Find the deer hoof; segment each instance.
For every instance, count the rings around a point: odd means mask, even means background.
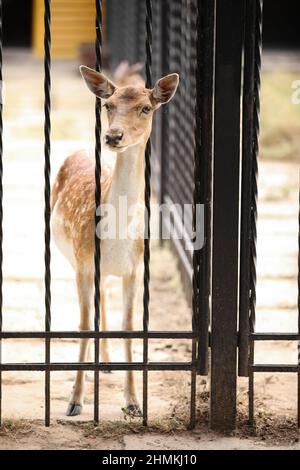
[[[68,406],[66,413],[67,416],[76,416],[81,414],[82,410],[82,405],[80,404],[70,403]]]
[[[138,404],[130,404],[123,408],[122,407],[123,414],[124,412],[125,417],[128,416],[131,418],[139,418],[143,416],[143,414]]]

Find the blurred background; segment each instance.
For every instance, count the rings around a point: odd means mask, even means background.
[[[4,303],[3,328],[9,330],[41,330],[44,326],[43,283],[43,0],[3,0],[4,150]],[[297,300],[297,225],[300,151],[300,104],[292,104],[293,84],[300,79],[300,40],[296,0],[290,0],[284,9],[281,1],[264,0],[261,106],[261,138],[259,172],[258,238],[257,331],[298,331]],[[75,150],[94,146],[94,99],[83,84],[78,71],[78,64],[94,65],[95,10],[94,0],[52,0],[52,173],[53,177],[66,156]],[[190,329],[190,301],[189,273],[184,271],[183,265],[190,266],[190,259],[184,260],[174,246],[153,243],[151,319],[153,329]],[[122,59],[132,63],[144,60],[144,17],[139,17],[135,0],[105,0],[103,4],[103,67],[111,75]],[[79,320],[73,272],[53,245],[52,254],[52,329],[76,330]],[[4,409],[7,416],[43,417],[43,376],[38,373],[4,373]],[[296,375],[261,374],[257,379],[257,400],[262,411],[273,409],[278,413],[295,415],[296,405]],[[3,361],[44,361],[43,341],[19,341],[5,341]],[[171,405],[178,393],[179,383],[186,387],[188,378],[179,372],[168,377],[169,391],[162,396],[159,386],[169,373],[153,373],[152,392],[157,399],[153,401],[153,410]],[[296,344],[271,342],[257,346],[257,361],[288,363],[297,361]],[[121,372],[104,377],[103,399],[107,406],[105,416],[118,416],[122,400]],[[183,341],[171,343],[154,341],[152,348],[153,360],[185,359],[190,357],[190,346]],[[55,373],[53,383],[54,415],[59,416],[63,413],[71,387],[72,373]],[[111,329],[121,328],[120,285],[113,278],[110,284]],[[77,360],[77,342],[70,341],[53,342],[52,360]],[[193,98],[193,83],[182,85],[169,111],[180,105],[180,100]],[[242,408],[246,402],[246,382],[242,378],[239,383],[239,404]],[[90,419],[92,414],[92,384],[88,392],[88,405],[82,419]],[[153,184],[159,200],[160,170],[154,167]],[[181,70],[183,58],[173,58],[172,72]],[[159,140],[160,119],[159,115],[153,132],[154,143]],[[113,11],[122,9],[122,23],[115,22]],[[154,80],[158,79],[162,66],[154,61]],[[192,26],[191,0],[184,2]],[[119,343],[113,347],[113,360],[121,354]],[[111,388],[116,389],[117,408],[111,401]],[[140,346],[136,340],[135,354],[138,361],[141,356]],[[141,40],[135,43],[136,29],[140,29]],[[183,172],[190,174],[193,169],[183,165]],[[184,41],[192,40],[183,32]],[[17,399],[22,389],[23,401]],[[190,195],[182,190],[187,201]],[[174,2],[179,9],[182,2]]]

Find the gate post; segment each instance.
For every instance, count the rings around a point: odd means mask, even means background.
[[[241,99],[241,72],[244,23],[245,0],[216,0],[216,45],[215,68],[215,111],[214,136],[213,215],[212,282],[212,317],[211,350],[211,428],[218,430],[232,429],[235,427],[236,409],[237,328],[238,261],[239,229],[239,188]]]

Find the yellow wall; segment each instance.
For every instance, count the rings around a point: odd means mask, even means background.
[[[95,0],[51,0],[51,22],[52,44],[51,50],[53,58],[77,58],[80,44],[94,42],[95,38]],[[44,51],[43,41],[44,31],[44,0],[34,0],[33,11],[33,48],[34,52],[37,57],[43,57]]]

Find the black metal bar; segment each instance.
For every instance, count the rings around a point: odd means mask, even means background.
[[[50,188],[50,175],[51,169],[50,156],[51,144],[50,140],[51,124],[50,116],[51,102],[50,92],[51,86],[51,0],[45,0],[44,3],[44,113],[45,117],[44,126],[44,156],[45,160],[44,169],[44,178],[45,182],[44,195],[44,212],[45,230],[44,234],[45,248],[45,274],[44,278],[45,284],[45,331],[50,331],[51,325],[51,276],[50,263],[51,259],[50,242],[51,237],[50,226],[50,218],[51,214],[50,201],[51,186]],[[45,425],[50,426],[50,372],[49,365],[51,360],[50,355],[50,338],[46,338],[45,345]]]
[[[105,371],[109,370],[120,371],[134,370],[139,371],[145,370],[160,371],[166,370],[167,371],[177,370],[184,371],[189,371],[196,367],[192,362],[183,362],[179,363],[173,362],[162,362],[158,363],[152,362],[145,364],[142,362],[122,363],[99,363],[95,365],[95,363],[52,363],[49,365],[50,371],[66,371],[64,370],[73,371],[81,370],[92,371],[96,370],[99,371]],[[6,363],[0,365],[0,371],[44,371],[49,367],[45,363]]]
[[[300,371],[300,365],[286,364],[254,364],[249,366],[250,370],[254,372],[285,372],[289,373],[292,372],[299,373]]]
[[[196,22],[197,36],[197,62],[195,70],[196,80],[196,97],[194,105],[195,120],[194,121],[194,138],[195,142],[194,147],[194,177],[193,200],[193,219],[192,221],[195,238],[194,243],[196,243],[197,230],[199,229],[197,218],[197,209],[200,203],[200,158],[199,154],[200,144],[200,95],[199,91],[200,85],[200,58],[199,47],[201,31],[201,26],[202,2],[198,1],[196,13],[197,18]],[[192,328],[194,332],[199,331],[199,250],[194,247],[192,259],[193,266],[192,285]],[[196,387],[197,383],[196,378],[197,369],[191,371],[191,388],[190,411],[190,427],[194,429],[196,421]],[[198,342],[196,338],[192,341],[192,361],[196,363],[197,355]],[[185,95],[187,95],[187,88],[188,84],[186,82]],[[184,76],[184,80],[186,80],[187,76]],[[185,29],[189,26],[185,25]],[[187,75],[187,70],[185,72]]]
[[[209,347],[210,302],[211,284],[211,246],[212,242],[211,237],[212,232],[211,228],[212,180],[213,138],[213,130],[214,78],[215,44],[215,0],[206,0],[202,1],[198,0],[198,8],[202,17],[198,32],[199,37],[198,41],[197,54],[198,60],[201,64],[197,81],[197,93],[199,101],[199,114],[200,121],[197,126],[200,139],[197,152],[199,160],[199,189],[200,203],[204,205],[204,245],[199,254],[199,341],[198,345],[199,367],[199,374],[204,375],[208,375]]]
[[[197,21],[196,25],[197,33],[197,63],[195,72],[196,74],[196,89],[195,112],[195,116],[194,137],[195,141],[194,156],[194,183],[193,206],[193,230],[196,235],[198,229],[197,216],[197,207],[199,207],[200,201],[200,181],[201,177],[200,170],[200,165],[201,157],[200,153],[201,141],[201,118],[200,111],[202,103],[200,90],[202,85],[200,76],[201,62],[201,36],[203,8],[203,1],[197,1]],[[192,287],[192,327],[193,331],[199,331],[199,342],[203,340],[204,331],[199,329],[199,289],[200,275],[199,271],[200,265],[200,250],[194,247],[192,260],[193,264]],[[195,359],[197,345],[194,339],[192,347],[193,359]],[[191,421],[194,425],[194,411],[191,406]],[[192,371],[192,376],[191,385],[196,386],[196,381],[193,376],[194,374]],[[192,387],[191,393],[192,395],[191,403],[193,402],[195,392]]]
[[[192,371],[196,366],[196,364],[192,362],[148,362],[146,365],[142,362],[122,363],[100,363],[96,365],[93,363],[56,363],[52,362],[49,366],[44,363],[4,363],[0,364],[0,371],[46,371],[48,367],[50,371],[77,370],[95,370],[95,366],[98,371],[105,370],[117,370],[115,371],[138,370],[162,371],[166,370],[170,371],[174,370],[181,371]],[[255,372],[275,372],[298,373],[300,370],[300,365],[286,364],[255,364],[249,367]]]
[[[240,128],[241,61],[242,54],[244,11],[245,1],[228,0],[225,2],[217,0],[216,7],[215,111],[214,130],[215,134],[214,145],[213,223],[212,300],[212,337],[211,366],[211,428],[216,429],[231,429],[235,428],[236,410],[236,370],[237,348],[237,313],[238,267],[239,195]]]
[[[257,231],[256,227],[257,219],[257,196],[258,192],[257,188],[258,166],[259,142],[259,138],[260,122],[259,118],[260,106],[260,82],[261,60],[262,36],[262,14],[263,0],[256,0],[255,5],[255,46],[254,69],[254,88],[253,93],[254,97],[253,116],[252,152],[251,185],[251,201],[250,224],[250,250],[249,273],[249,330],[251,334],[255,331],[256,297],[256,249]],[[249,419],[250,423],[254,423],[254,370],[250,366],[249,373]],[[249,364],[253,365],[255,354],[255,342],[250,340],[250,349]]]
[[[10,332],[8,331],[0,332],[0,339],[43,339],[47,338],[56,339],[65,339],[94,338],[123,339],[127,338],[138,339],[144,339],[144,331],[96,331],[92,330],[90,331],[86,330],[84,331],[68,331],[30,332]],[[190,339],[197,338],[198,334],[197,332],[187,331],[148,331],[148,339]]]
[[[149,293],[150,271],[149,267],[150,259],[150,219],[151,177],[151,141],[149,139],[146,145],[145,158],[145,217],[144,221],[145,225],[144,240],[144,284],[143,307],[143,329],[144,333],[143,350],[143,361],[145,366],[148,364],[148,335],[149,313]],[[146,0],[146,38],[145,42],[146,54],[145,68],[146,76],[146,88],[150,89],[152,85],[152,76],[151,72],[152,58],[152,0]],[[143,371],[143,424],[147,426],[148,412],[148,370],[146,366]]]
[[[16,331],[0,331],[0,339],[35,339],[39,338],[66,339],[93,338],[97,337],[102,338],[128,338],[143,339],[143,331],[135,330],[137,331],[112,331],[99,331],[99,332],[84,330],[86,331],[51,331],[47,332],[43,331],[26,331],[22,332]],[[264,333],[256,332],[251,334],[250,333],[250,338],[256,341],[300,341],[300,333],[271,333]],[[198,337],[198,333],[191,331],[148,331],[148,339],[192,339]]]
[[[2,288],[3,286],[3,275],[2,271],[3,253],[2,243],[3,241],[3,227],[2,229],[3,221],[3,181],[2,183],[3,175],[3,164],[2,160],[3,154],[3,142],[2,138],[3,128],[2,114],[3,108],[3,97],[2,93],[3,89],[2,64],[2,4],[2,0],[0,0],[0,334],[2,331],[2,318],[3,296]],[[2,373],[0,370],[0,427],[2,423]],[[0,366],[2,362],[2,347],[1,336],[0,339]]]
[[[258,168],[259,142],[260,120],[260,84],[261,60],[262,38],[262,10],[263,0],[256,0],[256,1],[255,49],[254,91],[254,111],[253,124],[252,173],[252,189],[251,212],[251,242],[250,265],[250,332],[254,332],[255,326],[256,289],[256,249],[257,231],[256,227],[257,221],[257,196],[258,192],[257,188]]]
[[[161,371],[168,370],[189,371],[195,368],[195,364],[191,362],[189,363],[171,363],[153,363],[149,362],[146,366],[142,363],[100,363],[96,366],[98,371],[105,370],[116,370],[120,371],[133,370],[143,370],[146,368],[149,370]],[[0,365],[0,370],[5,371],[45,371],[48,366],[44,363],[5,363]],[[298,373],[300,370],[300,366],[287,364],[280,365],[259,364],[255,364],[251,367],[254,372],[284,372],[289,373],[293,372]],[[51,363],[49,367],[50,371],[77,370],[95,370],[95,363]]]
[[[253,366],[254,362],[254,344],[255,344],[253,340],[250,340],[249,355],[249,369],[248,376],[249,374],[248,389],[248,412],[249,424],[253,425],[254,423],[254,371],[251,367]]]
[[[251,222],[252,192],[251,190],[252,180],[253,136],[254,114],[254,83],[255,61],[255,45],[256,39],[255,35],[256,17],[256,0],[246,0],[244,55],[243,94],[243,111],[242,134],[242,163],[241,204],[241,223],[240,246],[240,278],[239,311],[239,355],[238,370],[240,376],[248,376],[249,346],[249,314],[250,282]]]
[[[96,228],[100,220],[100,215],[97,215],[97,209],[101,203],[101,99],[97,97],[95,105],[95,118],[96,122],[95,131],[95,242],[94,265],[95,272],[94,275],[94,326],[95,332],[99,332],[100,316],[100,264],[101,260],[100,241],[98,238]],[[95,42],[96,62],[96,69],[99,73],[102,69],[102,0],[96,0],[96,38]],[[94,422],[99,423],[99,372],[95,367],[94,379]],[[94,348],[94,358],[95,366],[99,363],[99,338],[95,337]]]
[[[192,368],[191,373],[190,399],[190,428],[192,429],[195,427],[196,423],[196,393],[197,379],[196,381],[197,375],[197,340],[193,338],[192,345],[192,363],[196,366]]]
[[[261,333],[258,332],[250,334],[250,339],[252,339],[255,341],[299,341],[300,339],[300,333]]]

